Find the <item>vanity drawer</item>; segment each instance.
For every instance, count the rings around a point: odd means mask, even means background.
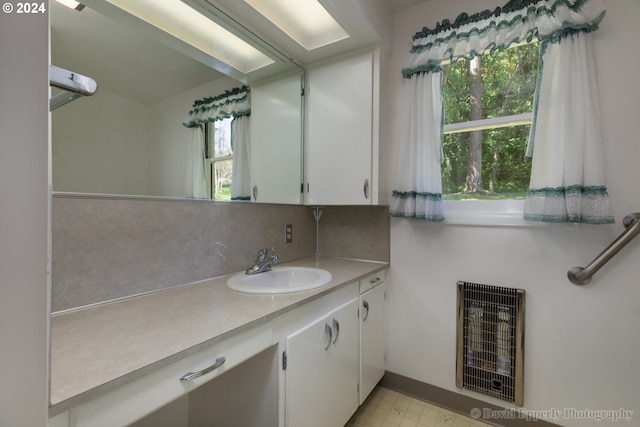
[[[372,274],[365,278],[360,280],[360,294],[362,294],[385,281],[386,273],[387,269],[385,269]]]
[[[70,410],[69,427],[111,427],[126,426],[151,413],[168,403],[184,395],[268,348],[272,345],[272,330],[269,323],[240,333],[152,373],[132,381],[113,391],[82,404]],[[193,379],[181,380],[187,373],[195,373]],[[217,361],[221,362],[224,357],[224,362],[219,367],[209,370]],[[197,376],[202,371],[207,373]]]

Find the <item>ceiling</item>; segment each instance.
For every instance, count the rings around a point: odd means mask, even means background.
[[[50,9],[51,25],[51,64],[94,78],[98,85],[98,91],[102,89],[145,104],[150,104],[223,76],[219,72],[155,41],[145,35],[118,23],[87,7],[80,12],[70,9],[52,0]]]
[[[51,1],[50,9],[51,25],[51,59],[52,64],[92,78],[98,83],[98,88],[146,104],[150,104],[223,76],[218,71],[152,39],[147,34],[121,24],[88,7],[79,12],[61,5],[55,1]],[[279,48],[302,64],[328,57],[376,42],[378,36],[353,1],[322,2],[333,7],[330,11],[336,18],[353,36],[346,40],[311,52],[305,51],[291,40],[285,40],[275,27],[260,15],[252,12],[245,2],[234,0],[216,0],[230,16],[252,16],[245,22],[249,26],[261,29],[260,37],[277,42]],[[386,4],[391,14],[428,0],[381,0],[381,4]]]

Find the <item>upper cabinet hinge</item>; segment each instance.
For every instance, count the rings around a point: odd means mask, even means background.
[[[305,88],[303,87],[301,87],[301,96],[305,96]]]
[[[287,369],[287,366],[288,360],[286,351],[284,351],[282,355],[282,369],[285,370]]]

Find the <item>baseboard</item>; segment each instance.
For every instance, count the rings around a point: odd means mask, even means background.
[[[532,421],[536,427],[558,427],[558,425],[543,420],[533,419],[527,419],[526,414],[501,407],[464,395],[425,383],[394,373],[386,371],[379,385],[384,387],[418,399],[432,403],[438,406],[466,416],[481,415],[477,419],[485,423],[501,427],[532,427]]]

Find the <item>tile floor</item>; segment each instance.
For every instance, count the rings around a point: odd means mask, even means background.
[[[434,405],[399,393],[382,387],[377,387],[344,427],[476,427],[492,427],[490,425],[439,407]]]

